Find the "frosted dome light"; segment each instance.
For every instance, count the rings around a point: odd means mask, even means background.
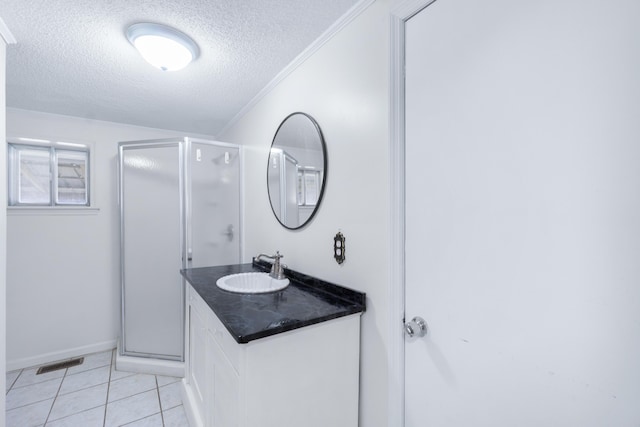
[[[150,23],[140,23],[132,25],[128,28],[126,34],[128,39],[131,43],[140,53],[145,60],[154,66],[164,71],[175,71],[186,67],[189,63],[197,58],[199,54],[199,49],[196,43],[186,35],[177,30],[163,25]]]

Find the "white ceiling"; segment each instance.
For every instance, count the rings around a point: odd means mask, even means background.
[[[7,48],[7,106],[17,108],[187,132],[215,135],[287,65],[355,4],[356,0],[14,0],[1,0],[0,15],[19,43]],[[146,63],[124,36],[125,28],[136,22],[154,22],[172,26],[193,38],[201,50],[201,56],[184,70],[173,72],[163,72]]]

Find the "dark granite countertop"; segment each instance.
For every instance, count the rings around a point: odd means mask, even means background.
[[[210,307],[238,343],[243,343],[329,320],[365,311],[365,294],[287,269],[284,272],[291,282],[285,289],[269,293],[253,294],[234,293],[218,288],[215,281],[224,276],[237,273],[270,271],[270,264],[262,261],[252,263],[223,266],[186,269],[180,272]]]

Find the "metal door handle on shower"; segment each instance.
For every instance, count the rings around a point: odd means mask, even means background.
[[[226,232],[224,232],[221,234],[228,237],[229,242],[233,241],[234,235],[234,228],[232,224],[229,224],[227,227]]]

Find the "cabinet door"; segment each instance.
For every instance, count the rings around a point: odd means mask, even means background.
[[[239,416],[240,396],[239,384],[240,385],[239,377],[211,333],[207,333],[207,349],[210,357],[209,364],[209,379],[211,387],[211,398],[207,416],[212,421],[211,427],[238,427],[240,424]]]
[[[190,384],[193,390],[193,394],[196,400],[195,405],[200,414],[203,414],[203,410],[206,406],[205,403],[207,399],[206,387],[207,373],[207,357],[206,353],[207,349],[207,339],[206,324],[202,315],[193,305],[189,305],[189,378]]]

